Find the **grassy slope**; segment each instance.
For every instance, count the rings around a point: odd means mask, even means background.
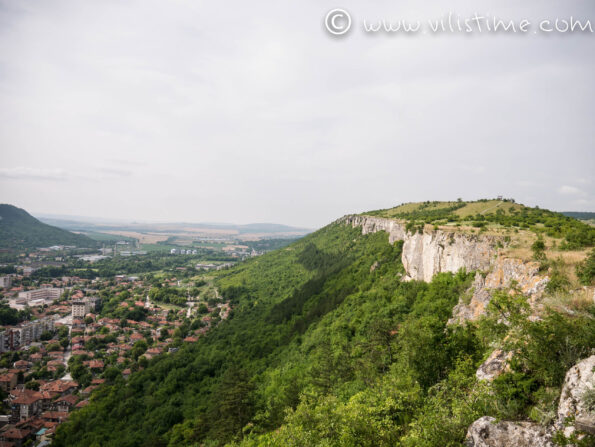
[[[69,232],[43,223],[33,217],[24,210],[15,207],[11,205],[0,204],[0,248],[26,248],[47,247],[53,245],[72,245],[80,247],[96,247],[96,242],[85,236]]]

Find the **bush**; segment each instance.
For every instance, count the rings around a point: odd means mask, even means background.
[[[593,249],[585,260],[577,265],[576,269],[576,273],[582,285],[591,285],[595,284],[595,249]]]

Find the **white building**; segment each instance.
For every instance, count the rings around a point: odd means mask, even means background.
[[[75,318],[84,318],[87,313],[89,313],[90,307],[90,303],[89,305],[88,301],[82,300],[76,300],[78,301],[73,301],[72,306],[72,317]]]
[[[3,276],[1,277],[0,278],[0,288],[4,288],[7,289],[11,287],[12,283],[12,278],[9,276]]]
[[[57,288],[47,287],[49,288],[44,288],[26,291],[19,293],[17,303],[22,304],[28,303],[29,301],[36,300],[41,300],[52,301],[56,299],[59,299],[63,292],[63,288]]]
[[[71,309],[73,318],[84,318],[88,313],[96,311],[100,300],[98,297],[85,297],[84,299],[78,300],[72,302],[72,307]]]

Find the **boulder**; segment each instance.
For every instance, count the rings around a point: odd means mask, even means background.
[[[556,447],[551,438],[551,433],[539,424],[526,422],[516,422],[502,421],[498,422],[494,417],[484,416],[476,421],[469,427],[464,445],[467,447]]]

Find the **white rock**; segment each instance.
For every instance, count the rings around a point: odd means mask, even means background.
[[[469,427],[464,445],[467,447],[554,447],[555,445],[551,439],[551,434],[543,427],[538,424],[526,422],[519,422],[519,423],[504,421],[496,422],[496,418],[485,416],[476,421]]]
[[[496,349],[492,353],[478,369],[476,373],[477,380],[482,380],[491,381],[504,372],[505,372],[508,366],[508,361],[512,357],[512,353]]]
[[[574,366],[567,372],[563,386],[558,407],[558,416],[556,426],[559,429],[564,428],[565,435],[568,436],[574,432],[574,426],[564,427],[564,422],[569,418],[583,419],[589,417],[589,412],[582,400],[582,396],[588,389],[592,389],[595,385],[595,354],[583,360]]]

